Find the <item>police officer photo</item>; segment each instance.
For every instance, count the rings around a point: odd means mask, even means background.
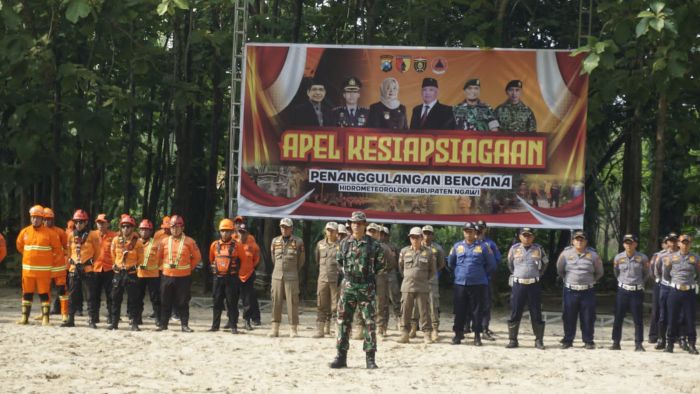
[[[623,240],[624,252],[618,254],[613,261],[615,278],[619,281],[616,297],[614,321],[613,325],[611,350],[620,350],[621,333],[623,321],[628,310],[632,313],[635,329],[635,351],[645,351],[643,344],[643,318],[644,284],[649,274],[649,261],[647,256],[637,251],[638,239],[635,234],[625,234]]]
[[[454,274],[454,321],[453,330],[455,334],[451,344],[458,345],[464,337],[464,331],[467,315],[471,313],[473,321],[474,346],[482,346],[481,337],[484,303],[488,286],[488,275],[496,271],[496,262],[492,252],[486,243],[477,239],[476,226],[473,222],[466,222],[463,228],[464,240],[455,243],[450,251],[448,258],[448,267]]]
[[[500,126],[500,131],[521,132],[536,132],[537,125],[533,111],[526,105],[522,102],[521,97],[523,86],[522,80],[510,80],[505,89],[507,97],[506,101],[496,108],[495,114]]]
[[[561,342],[561,349],[571,348],[576,332],[576,326],[579,319],[581,327],[583,341],[585,349],[595,349],[594,334],[594,327],[596,316],[596,302],[594,285],[603,275],[603,269],[602,260],[594,249],[587,246],[587,235],[583,230],[578,230],[573,233],[573,244],[562,251],[557,261],[557,273],[564,281],[563,296],[563,313],[562,317],[564,329],[564,337]]]
[[[364,107],[359,106],[360,92],[362,85],[360,80],[354,76],[346,79],[343,83],[343,91],[342,96],[344,101],[344,105],[335,107],[332,112],[332,125],[339,127],[366,127],[369,119],[369,109]]]
[[[545,323],[542,318],[541,295],[542,293],[540,279],[547,267],[548,259],[542,247],[534,242],[535,238],[533,230],[527,226],[520,229],[518,237],[520,242],[513,245],[507,255],[508,267],[512,275],[509,281],[512,287],[510,300],[511,314],[508,322],[509,342],[506,348],[517,348],[519,344],[517,339],[523,311],[527,303],[532,327],[535,338],[535,348],[544,350],[543,338]]]
[[[475,131],[499,131],[499,123],[495,116],[494,112],[490,106],[479,99],[481,83],[479,79],[469,79],[464,86],[465,101],[453,107],[453,111],[455,119],[455,129]]]
[[[413,108],[410,126],[411,129],[428,129],[449,130],[454,129],[454,116],[451,107],[443,104],[438,101],[439,89],[437,80],[433,78],[424,78],[422,82],[421,96],[422,104],[418,105]]]

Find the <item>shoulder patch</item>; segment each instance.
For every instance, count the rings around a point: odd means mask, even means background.
[[[465,249],[463,245],[459,245],[457,248],[457,253],[464,253]]]

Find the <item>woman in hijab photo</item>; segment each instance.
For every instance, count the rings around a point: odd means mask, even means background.
[[[395,78],[390,77],[383,80],[380,87],[380,101],[371,105],[369,114],[368,127],[373,128],[400,129],[408,129],[406,110],[405,106],[401,104],[398,98],[399,88],[399,83]]]

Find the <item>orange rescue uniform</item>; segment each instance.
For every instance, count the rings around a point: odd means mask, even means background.
[[[244,258],[241,262],[241,266],[239,276],[242,282],[245,282],[251,277],[260,261],[260,249],[252,236],[249,234],[245,244],[243,244],[244,254]]]
[[[64,255],[60,240],[58,236],[55,232],[44,227],[35,227],[31,225],[22,230],[17,237],[16,244],[17,249],[22,255],[22,288],[24,294],[31,294],[37,292],[40,294],[48,294],[50,290],[52,268],[57,265],[63,262]]]
[[[69,269],[70,273],[75,271],[75,264],[79,263],[84,264],[91,264],[84,266],[84,272],[88,273],[93,271],[93,263],[98,254],[100,246],[100,238],[93,232],[86,232],[83,237],[75,236],[69,237],[68,241],[69,261],[70,265]]]
[[[52,267],[52,272],[51,276],[57,286],[66,286],[66,279],[68,268],[68,236],[64,230],[54,226],[51,227],[46,227],[50,230],[56,233],[59,238],[62,248],[63,259],[57,264]]]
[[[160,270],[158,260],[158,255],[159,243],[153,238],[151,238],[147,241],[142,243],[144,247],[144,251],[143,256],[138,267],[137,276],[140,278],[158,278],[160,274]]]
[[[201,253],[194,240],[190,237],[182,235],[178,239],[171,235],[161,240],[158,251],[158,260],[164,276],[177,277],[181,277],[190,276],[196,265],[201,259]]]
[[[107,272],[112,271],[113,259],[112,260],[111,247],[112,241],[117,234],[117,233],[110,230],[103,234],[98,230],[93,230],[92,233],[96,234],[100,240],[100,245],[97,256],[93,263],[93,272]]]
[[[120,235],[113,238],[110,250],[112,261],[114,262],[113,269],[116,268],[115,271],[127,270],[128,271],[136,271],[137,266],[143,262],[144,254],[144,246],[136,233],[132,233],[130,237],[126,238]]]

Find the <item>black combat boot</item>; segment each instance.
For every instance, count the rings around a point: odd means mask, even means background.
[[[60,327],[75,327],[74,318],[74,314],[69,314],[68,317],[68,319],[61,324]]]
[[[664,352],[669,353],[673,353],[674,349],[674,342],[669,340],[666,345]]]
[[[696,350],[696,345],[691,343],[690,345],[689,343],[689,348],[688,352],[693,355],[697,355],[699,354],[697,348]]]
[[[666,347],[666,331],[667,331],[665,326],[660,326],[659,329],[659,340],[656,345],[655,348],[657,350],[664,350]]]
[[[214,308],[213,313],[213,318],[211,327],[208,331],[212,332],[219,331],[221,316],[222,311],[220,309]],[[227,328],[231,328],[229,327],[224,327]]]
[[[520,324],[519,320],[518,322],[508,323],[509,338],[509,342],[506,346],[506,348],[517,348],[519,345],[517,338]]]
[[[91,313],[88,319],[88,327],[91,328],[96,329],[97,327],[96,323],[98,322],[98,318],[97,314],[95,314]]]
[[[253,330],[253,328],[251,324],[251,320],[250,319],[246,319],[245,322],[245,329],[249,331]]]
[[[543,343],[543,338],[545,326],[545,322],[537,323],[533,322],[532,324],[533,332],[535,336],[535,347],[540,350],[544,350],[545,348],[544,344]]]
[[[347,367],[347,350],[338,350],[337,354],[335,358],[330,364],[330,368],[334,369],[345,368]]]
[[[689,346],[686,337],[681,337],[679,343],[679,345],[683,351],[689,351]]]
[[[378,367],[376,363],[375,362],[375,351],[370,351],[366,352],[366,369],[377,369]]]
[[[638,352],[645,352],[645,350],[641,342],[635,344],[635,351]]]
[[[475,331],[474,336],[474,346],[482,346],[481,335],[480,333],[476,333]]]
[[[621,350],[620,342],[618,341],[614,341],[610,348],[610,350]]]

